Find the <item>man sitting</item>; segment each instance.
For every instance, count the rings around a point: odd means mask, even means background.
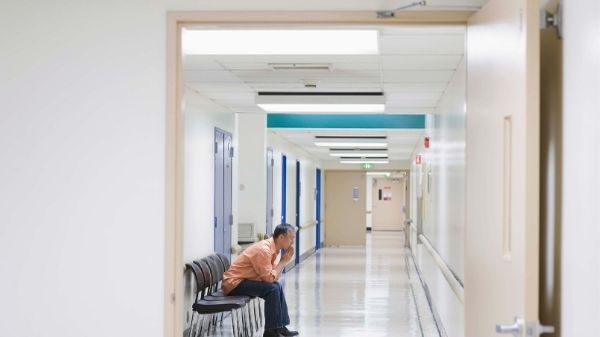
[[[296,229],[289,224],[281,224],[275,227],[273,237],[258,242],[245,249],[224,274],[222,286],[225,295],[237,295],[256,296],[265,299],[265,329],[263,337],[293,336],[298,335],[297,331],[289,331],[286,326],[290,323],[285,295],[281,286],[277,281],[284,268],[294,255],[294,249],[292,245],[295,239]],[[281,249],[285,251],[276,265],[276,259]]]

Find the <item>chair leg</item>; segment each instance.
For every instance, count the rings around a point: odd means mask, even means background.
[[[254,324],[253,320],[251,316],[251,304],[249,303],[245,306],[248,317],[250,335],[252,336],[254,331]]]
[[[203,332],[203,331],[205,316],[199,314],[199,318],[195,325],[199,326],[196,328],[196,332],[193,336],[195,337],[200,336],[202,336]]]
[[[261,324],[261,326],[264,326],[265,319],[264,316],[264,310],[263,301],[259,298],[257,298],[258,302],[259,309],[259,313]]]
[[[253,311],[254,317],[253,317],[255,324],[257,333],[260,328],[260,323],[258,315],[258,310],[257,305],[259,302],[258,298],[256,298],[252,300]]]
[[[193,311],[192,314],[188,336],[188,337],[192,337],[193,336],[194,326],[195,311]]]
[[[240,327],[239,320],[239,310],[237,309],[235,309],[231,311],[232,320],[232,324],[233,332],[234,337],[241,337]]]
[[[244,328],[244,335],[247,337],[249,337],[250,336],[249,331],[249,319],[248,321],[246,316],[247,310],[247,308],[243,307],[241,310],[242,312]]]

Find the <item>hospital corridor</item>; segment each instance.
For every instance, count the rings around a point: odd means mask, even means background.
[[[600,0],[226,0],[78,1],[4,0],[0,4],[0,337],[498,337],[600,337],[600,204],[597,195],[600,188]]]
[[[388,232],[375,232],[367,235],[367,242],[365,247],[324,248],[306,260],[299,266],[288,272],[282,282],[287,297],[291,320],[295,322],[294,326],[304,334],[310,336],[330,335],[347,336],[394,336],[409,337],[416,336],[439,337],[440,335],[414,263],[404,247],[398,243],[403,243],[404,238],[402,233]],[[216,327],[215,336],[231,336],[231,329],[229,321],[225,320],[224,324]]]

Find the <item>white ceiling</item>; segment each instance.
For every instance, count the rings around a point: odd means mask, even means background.
[[[338,160],[330,156],[328,148],[314,145],[314,136],[386,136],[388,144],[388,154],[392,166],[400,167],[404,167],[416,145],[423,137],[423,130],[404,130],[396,129],[374,130],[362,130],[352,129],[348,130],[316,129],[312,130],[292,129],[270,129],[271,132],[300,147],[313,156],[325,162],[330,161],[337,162]],[[359,165],[347,165],[343,165],[344,167],[351,168],[359,167]]]
[[[433,112],[464,54],[465,29],[461,26],[439,26],[431,27],[407,26],[403,27],[366,27],[379,30],[380,55],[322,55],[318,56],[302,55],[236,55],[184,56],[184,73],[186,86],[228,111],[242,113],[265,113],[253,102],[257,91],[383,91],[386,96],[386,113],[397,114],[420,114]],[[370,135],[384,133],[390,137],[390,160],[408,161],[417,141],[422,137],[422,131],[387,130],[373,132],[346,130],[340,132],[346,135],[361,134]],[[337,134],[341,131],[280,130],[274,132],[324,161],[331,160],[326,150],[318,149],[313,143],[314,135]],[[268,63],[328,63],[332,65],[332,71],[282,70],[272,70]],[[303,88],[305,79],[318,79],[319,83],[317,89]],[[465,3],[469,1],[452,1],[456,3]],[[470,3],[481,3],[484,1],[470,1]]]

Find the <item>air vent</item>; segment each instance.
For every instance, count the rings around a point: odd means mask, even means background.
[[[332,64],[328,63],[269,63],[268,65],[271,69],[279,71],[282,70],[294,70],[315,71],[332,71]]]

